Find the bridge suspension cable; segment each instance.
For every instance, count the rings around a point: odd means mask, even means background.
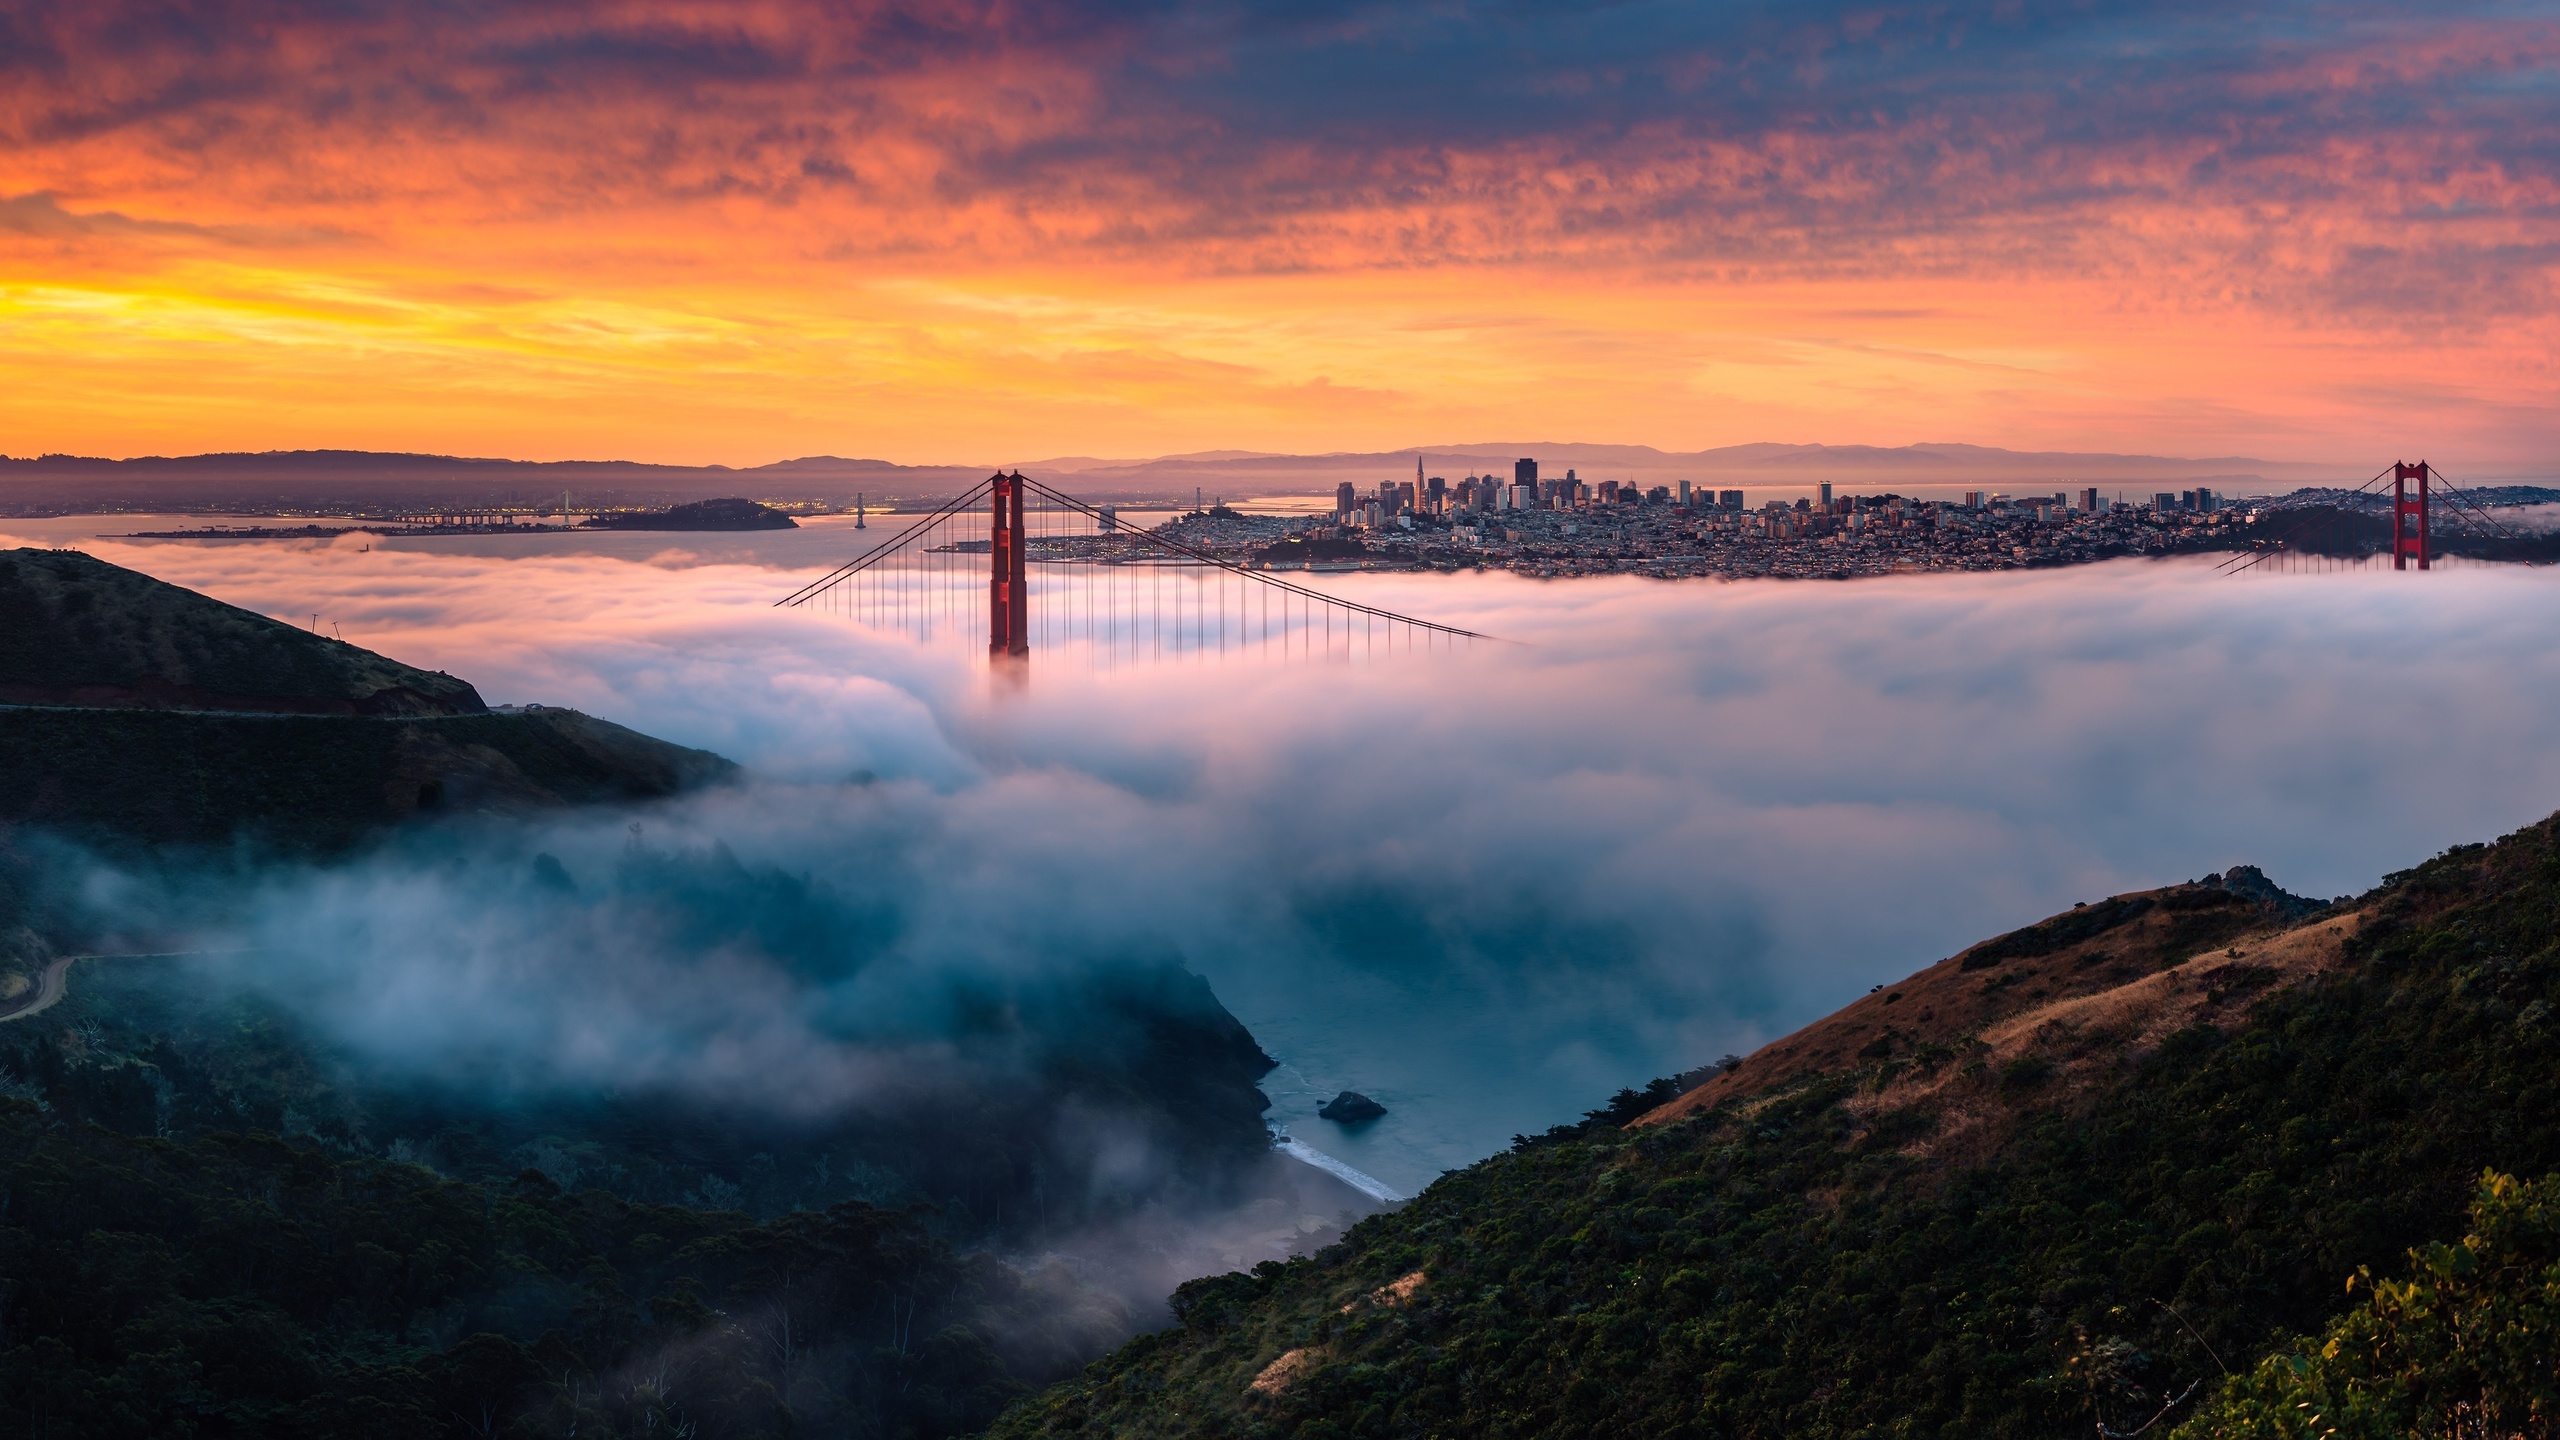
[[[914,540],[986,496],[994,482],[990,479],[979,483],[969,491],[944,503],[898,533],[880,541],[867,551],[775,602],[776,607],[800,606],[902,551]]]

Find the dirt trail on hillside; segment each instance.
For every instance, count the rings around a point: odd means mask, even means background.
[[[32,998],[12,1008],[0,1011],[0,1023],[24,1019],[51,1008],[67,994],[67,976],[72,963],[83,960],[154,959],[173,959],[226,953],[237,954],[250,952],[191,951],[118,954],[87,954],[58,957],[47,964]]]

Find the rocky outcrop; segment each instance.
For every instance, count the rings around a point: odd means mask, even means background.
[[[2247,865],[2232,866],[2218,877],[2218,882],[2225,890],[2256,903],[2272,914],[2295,920],[2303,919],[2328,907],[2329,902],[2292,894],[2275,885],[2258,867]],[[2217,877],[2207,876],[2207,883],[2215,882]]]
[[[1379,1118],[1387,1113],[1386,1108],[1374,1100],[1358,1092],[1345,1090],[1318,1110],[1320,1118],[1347,1124],[1361,1123]]]

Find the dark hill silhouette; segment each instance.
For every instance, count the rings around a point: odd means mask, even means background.
[[[0,553],[0,704],[238,711],[323,715],[460,715],[485,713],[487,707],[470,684],[445,674],[425,671],[77,552],[19,549]]]
[[[212,845],[247,837],[284,850],[339,851],[400,820],[450,813],[523,813],[568,805],[662,798],[734,774],[733,763],[567,709],[451,716],[366,717],[0,707],[0,831],[14,823],[63,831],[91,842]]]
[[[660,798],[734,773],[732,763],[569,710],[536,706],[493,714],[467,681],[405,664],[73,551],[0,551],[0,830],[13,823],[59,830],[95,843],[214,845],[245,836],[288,849],[336,850],[419,812],[519,812],[568,804]],[[0,913],[10,908],[0,876]]]

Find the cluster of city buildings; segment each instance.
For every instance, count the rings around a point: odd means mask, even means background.
[[[1541,479],[1536,458],[1517,459],[1510,477],[1469,475],[1453,483],[1444,477],[1426,476],[1419,460],[1414,480],[1381,482],[1373,494],[1362,495],[1349,480],[1337,485],[1335,511],[1340,523],[1373,529],[1406,515],[1447,518],[1503,512],[1604,510],[1623,505],[1672,505],[1688,510],[1704,508],[1736,513],[1745,508],[1745,492],[1738,489],[1713,490],[1685,480],[1648,489],[1617,481],[1583,482],[1570,467],[1561,478]],[[2083,488],[2075,499],[2064,492],[2017,502],[2044,512],[2076,508],[2085,515],[2130,508],[2118,502],[2102,502],[2097,488]],[[2214,513],[2221,509],[2221,498],[2208,488],[2153,494],[2151,508],[2158,513]],[[1835,502],[1832,485],[1820,485],[1818,506],[1826,513],[1855,515],[1861,507],[1855,499]],[[2007,496],[1969,490],[1962,501],[1964,508],[1978,510],[2010,502]],[[1817,502],[1797,501],[1800,508]]]
[[[1540,479],[1538,460],[1521,457],[1507,480],[1499,475],[1469,476],[1452,483],[1444,477],[1426,476],[1418,459],[1414,481],[1381,482],[1374,495],[1361,496],[1350,481],[1337,486],[1336,512],[1346,523],[1374,528],[1402,514],[1445,518],[1452,515],[1547,510],[1572,510],[1623,504],[1674,503],[1684,507],[1703,502],[1708,492],[1696,489],[1687,481],[1646,490],[1616,481],[1582,482],[1570,467],[1561,478]],[[1723,491],[1720,498],[1738,509],[1742,501],[1742,491]]]
[[[1541,575],[1612,573],[1689,576],[1833,578],[1914,570],[1990,570],[2093,561],[2116,555],[2227,548],[2245,542],[2255,511],[2235,511],[2210,489],[2154,493],[2148,506],[2103,499],[2096,488],[2023,496],[1969,490],[1960,501],[1932,501],[1896,495],[1839,496],[1826,484],[1810,496],[1751,503],[1742,490],[1582,481],[1570,468],[1560,477],[1541,477],[1536,460],[1523,457],[1508,475],[1469,475],[1454,482],[1422,473],[1361,493],[1347,482],[1338,488],[1332,517],[1290,520],[1213,510],[1172,522],[1184,542],[1247,564],[1286,568],[1502,568]]]

